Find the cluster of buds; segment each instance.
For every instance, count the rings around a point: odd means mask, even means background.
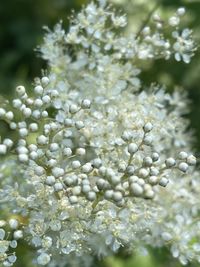
[[[0,222],[0,262],[2,262],[4,267],[5,266],[8,267],[13,265],[16,262],[17,258],[14,251],[17,247],[18,243],[17,241],[22,238],[23,238],[23,231],[19,229],[19,222],[17,219],[13,218],[11,218],[10,220],[9,218],[8,224],[6,221],[2,220]],[[6,233],[5,228],[9,228],[11,232]],[[12,239],[10,236],[12,233]],[[10,239],[12,240],[8,240],[8,238]]]

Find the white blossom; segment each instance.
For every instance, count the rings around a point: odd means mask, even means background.
[[[84,8],[77,16],[72,18],[71,24],[67,32],[58,24],[53,31],[47,30],[40,52],[49,65],[49,74],[35,80],[31,97],[23,86],[17,86],[15,99],[0,109],[0,116],[20,138],[14,142],[8,137],[0,142],[0,197],[1,209],[10,211],[8,218],[1,218],[0,231],[0,261],[6,266],[11,266],[16,260],[15,252],[10,253],[10,248],[16,249],[18,239],[22,239],[34,247],[37,252],[36,261],[38,265],[61,266],[76,260],[80,265],[87,261],[87,266],[92,262],[92,255],[103,257],[119,252],[120,248],[146,250],[145,246],[159,247],[169,245],[173,257],[178,257],[182,264],[199,259],[199,243],[193,238],[199,238],[199,196],[200,192],[199,171],[194,169],[197,160],[191,151],[191,135],[186,133],[188,122],[182,116],[187,110],[187,103],[179,92],[169,95],[162,86],[150,85],[148,91],[144,89],[140,74],[143,70],[139,61],[160,59],[168,61],[173,54],[176,60],[189,63],[194,51],[194,44],[190,30],[184,29],[179,35],[179,30],[172,29],[175,43],[167,38],[158,23],[162,22],[159,15],[153,16],[157,26],[147,25],[139,34],[133,33],[128,36],[122,32],[128,21],[125,15],[118,15],[102,0],[96,4],[92,2]],[[186,10],[179,8],[175,17],[170,17],[169,24],[173,27],[179,27],[181,18]],[[10,228],[12,235],[7,238],[6,227]],[[21,115],[16,117],[10,106]]]

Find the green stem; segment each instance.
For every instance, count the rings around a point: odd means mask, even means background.
[[[160,2],[157,2],[153,8],[150,12],[147,17],[144,21],[136,34],[136,39],[137,39],[144,28],[148,23],[152,16],[155,11],[156,11],[160,4]]]

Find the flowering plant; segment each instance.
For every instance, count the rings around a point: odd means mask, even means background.
[[[43,44],[39,49],[42,56],[49,63],[49,73],[35,79],[33,91],[29,95],[24,86],[17,86],[15,99],[11,102],[3,101],[0,110],[0,119],[5,121],[19,137],[14,141],[9,138],[1,139],[0,150],[1,159],[0,194],[1,211],[0,232],[0,260],[4,266],[12,266],[16,260],[15,249],[20,238],[37,249],[36,261],[38,265],[61,266],[77,261],[87,266],[94,255],[102,257],[115,253],[123,246],[127,251],[144,249],[148,245],[155,247],[169,246],[173,256],[178,258],[182,264],[192,261],[200,261],[199,222],[199,196],[200,191],[199,172],[193,168],[197,159],[191,154],[190,142],[191,136],[186,131],[188,123],[182,116],[187,110],[187,101],[176,91],[172,96],[166,93],[164,87],[152,83],[146,91],[140,77],[142,71],[141,62],[158,59],[169,60],[173,57],[178,61],[190,62],[195,50],[195,46],[190,29],[181,30],[179,26],[186,9],[181,7],[165,23],[158,15],[154,15],[153,22],[141,28],[138,32],[127,35],[122,32],[127,23],[126,15],[117,15],[104,0],[99,0],[96,5],[93,1],[71,20],[71,25],[66,33],[61,23],[57,24],[53,32],[47,29]],[[170,27],[171,37],[165,34],[165,25]]]

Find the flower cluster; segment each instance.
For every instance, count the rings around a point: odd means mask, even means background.
[[[178,59],[178,52],[187,64],[194,48],[192,40],[184,29],[181,38],[176,34],[176,43],[172,44],[158,31],[160,19],[156,19],[156,30],[154,34],[148,25],[138,33],[131,36],[125,36],[117,31],[127,25],[126,16],[115,14],[105,1],[101,0],[97,4],[91,3],[74,18],[67,34],[62,28],[61,23],[57,25],[54,32],[48,32],[41,50],[43,57],[49,61],[50,73],[35,80],[33,92],[29,93],[24,86],[17,86],[15,99],[10,102],[5,101],[0,109],[0,120],[5,121],[16,134],[17,140],[12,141],[10,137],[0,141],[0,155],[2,159],[0,181],[0,200],[5,224],[0,225],[0,260],[4,266],[11,266],[16,260],[15,253],[11,254],[9,249],[17,246],[17,240],[22,238],[35,248],[38,255],[34,261],[39,265],[64,266],[68,262],[79,261],[83,264],[92,260],[92,255],[105,256],[116,252],[122,247],[129,249],[142,247],[149,244],[157,247],[170,245],[173,257],[178,257],[183,264],[193,260],[200,260],[198,253],[200,244],[198,241],[200,224],[196,223],[199,217],[199,202],[198,197],[200,189],[199,173],[193,169],[197,159],[192,155],[190,147],[190,134],[186,134],[187,122],[181,116],[186,111],[186,104],[177,92],[172,95],[167,94],[162,87],[152,84],[148,91],[140,90],[142,85],[139,75],[142,70],[138,68],[139,60],[162,58],[168,60],[172,54]],[[179,18],[184,14],[184,8],[179,8],[175,17],[170,17],[169,23],[173,28],[179,24]],[[5,229],[13,233],[13,241],[5,240]]]
[[[11,218],[8,223],[11,229],[14,230],[13,235],[13,239],[9,241],[5,239],[6,237],[6,231],[2,228],[0,228],[0,262],[3,262],[3,265],[6,266],[12,266],[15,262],[17,258],[15,255],[15,254],[16,253],[11,251],[17,247],[17,241],[20,237],[21,239],[23,235],[21,230],[17,230],[19,224],[17,220],[13,218]],[[1,222],[0,220],[0,227],[4,227],[6,224],[6,222],[2,220]]]

